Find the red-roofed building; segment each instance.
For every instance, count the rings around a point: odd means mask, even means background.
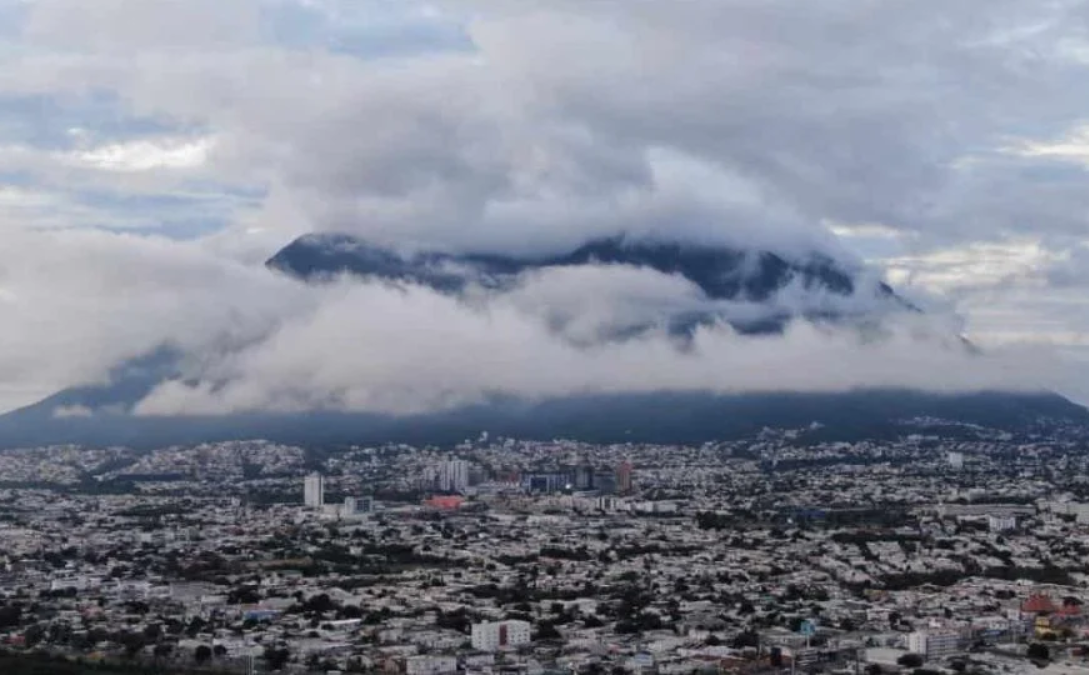
[[[1051,614],[1058,610],[1049,595],[1037,593],[1032,595],[1022,603],[1021,611],[1026,613],[1041,614]]]
[[[464,498],[460,496],[435,496],[423,502],[425,506],[442,510],[456,510],[463,504]]]

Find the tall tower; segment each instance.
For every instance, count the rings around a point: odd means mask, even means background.
[[[619,465],[616,472],[617,491],[621,494],[629,494],[632,490],[632,482],[633,466],[630,461],[626,460]]]
[[[463,492],[469,487],[469,462],[457,459],[443,461],[438,468],[438,488],[445,492]]]
[[[312,473],[305,478],[304,485],[304,502],[305,506],[313,508],[322,508],[324,504],[324,477],[319,473]]]

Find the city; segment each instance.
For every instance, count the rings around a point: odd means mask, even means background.
[[[0,533],[6,546],[0,556],[0,634],[7,652],[119,665],[232,672],[376,672],[433,675],[452,673],[930,672],[1089,672],[1089,484],[1083,434],[1031,440],[980,428],[966,429],[958,441],[928,435],[922,419],[919,432],[897,440],[798,446],[799,430],[767,431],[751,439],[691,447],[478,438],[447,450],[399,445],[312,450],[254,441],[155,450],[40,448],[0,454]]]
[[[1089,0],[0,0],[0,675],[335,675],[1089,675]]]

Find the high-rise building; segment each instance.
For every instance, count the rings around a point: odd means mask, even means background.
[[[617,476],[615,471],[604,471],[603,472],[595,473],[593,481],[594,489],[600,494],[615,494],[617,491]]]
[[[947,461],[951,468],[958,470],[964,469],[964,455],[960,452],[949,452],[947,455]]]
[[[630,461],[625,460],[618,467],[616,473],[616,488],[619,493],[624,494],[629,494],[632,490],[632,482],[633,466]]]
[[[513,620],[497,622],[486,622],[473,625],[471,631],[471,643],[473,648],[482,651],[496,651],[508,647],[514,647],[531,642],[531,626],[527,621]]]
[[[437,488],[444,492],[463,492],[469,487],[469,462],[458,459],[442,461],[437,468]]]
[[[312,473],[305,478],[304,483],[304,505],[311,508],[322,508],[324,504],[324,477],[318,473]]]
[[[574,486],[577,490],[590,490],[594,488],[594,467],[587,465],[583,465],[576,468],[574,472],[575,475]]]

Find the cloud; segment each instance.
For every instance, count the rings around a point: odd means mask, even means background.
[[[36,390],[103,381],[112,367],[169,343],[197,355],[215,345],[230,344],[264,334],[301,292],[285,280],[270,277],[265,271],[210,257],[195,244],[157,238],[92,231],[37,231],[18,229],[3,231],[3,250],[0,256],[0,314],[7,329],[0,333],[0,378],[7,386]]]
[[[104,170],[127,173],[148,171],[158,169],[187,169],[198,168],[206,163],[215,143],[213,138],[202,138],[194,140],[177,140],[169,139],[157,141],[145,140],[111,144],[92,148],[74,153],[69,160],[77,165],[83,165]]]
[[[181,379],[161,386],[139,405],[139,414],[226,414],[251,411],[360,410],[402,414],[436,410],[479,402],[492,395],[512,395],[533,400],[584,393],[706,390],[720,392],[755,391],[844,391],[859,387],[901,386],[944,391],[991,389],[1037,389],[1049,368],[1041,358],[972,357],[951,336],[936,333],[931,322],[907,317],[888,323],[878,337],[850,328],[820,328],[801,321],[783,336],[756,339],[739,336],[723,325],[699,330],[686,350],[661,332],[622,342],[583,346],[574,342],[526,302],[525,292],[474,306],[420,287],[396,288],[374,284],[342,284],[322,288],[318,302],[301,317],[282,322],[267,338],[205,363],[193,385]],[[591,296],[602,292],[609,312],[623,311],[625,304],[611,301],[609,287],[617,280],[629,280],[636,271],[580,270],[579,288]],[[594,305],[574,303],[551,283],[550,309],[561,303],[574,323],[600,318]],[[690,292],[675,281],[648,274],[643,289],[661,297],[686,297]],[[631,306],[636,313],[647,309],[642,301]]]
[[[99,0],[92,4],[76,0],[33,0],[23,31],[24,39],[32,44],[64,50],[114,54],[130,54],[145,50],[205,50],[221,48],[234,48],[257,40],[261,3],[254,0],[234,0],[227,2],[212,0]]]
[[[1074,349],[1089,328],[1083,248],[1089,210],[1084,171],[1085,4],[966,0],[947,3],[607,0],[376,2],[367,1],[37,0],[21,4],[0,36],[0,322],[17,328],[0,335],[0,387],[18,393],[101,379],[116,364],[170,341],[183,347],[202,386],[168,385],[143,404],[145,412],[372,405],[393,410],[446,405],[501,390],[536,395],[663,386],[830,388],[893,383],[950,387],[1037,381],[999,356],[964,361],[938,338],[919,339],[917,326],[897,325],[885,340],[859,348],[856,333],[799,326],[780,340],[750,341],[721,328],[706,329],[685,352],[662,335],[589,351],[584,345],[597,333],[702,302],[682,280],[625,269],[559,270],[529,278],[503,298],[479,297],[460,303],[425,292],[345,283],[314,290],[266,274],[260,261],[299,233],[340,230],[394,245],[515,252],[563,249],[591,237],[622,232],[796,252],[824,250],[852,267],[884,267],[912,293],[939,294],[965,314],[973,339],[989,344],[1048,343]],[[109,228],[167,236],[114,235],[83,230]],[[1051,367],[1025,356],[1048,383]],[[787,293],[780,300],[789,311],[804,301]],[[943,336],[955,323],[923,332]],[[776,308],[729,307],[737,313]]]
[[[104,232],[20,232],[4,237],[8,244],[0,271],[0,313],[17,329],[0,334],[0,378],[13,387],[45,382],[57,385],[104,382],[110,368],[168,343],[185,354],[182,379],[159,386],[138,408],[139,414],[152,415],[312,409],[367,410],[400,413],[447,408],[499,393],[534,399],[579,393],[706,389],[714,391],[778,390],[837,391],[862,386],[916,386],[932,390],[1045,387],[1054,370],[1042,355],[969,357],[937,317],[890,317],[881,330],[797,324],[782,337],[742,338],[723,325],[701,329],[684,349],[662,329],[636,339],[602,344],[591,337],[683,309],[707,309],[709,303],[684,279],[621,266],[563,268],[530,275],[508,292],[475,291],[462,301],[415,286],[397,287],[348,279],[310,287],[269,271],[222,259],[198,243]],[[779,300],[789,309],[802,301],[788,289]],[[774,310],[766,306],[714,308],[734,312]]]

